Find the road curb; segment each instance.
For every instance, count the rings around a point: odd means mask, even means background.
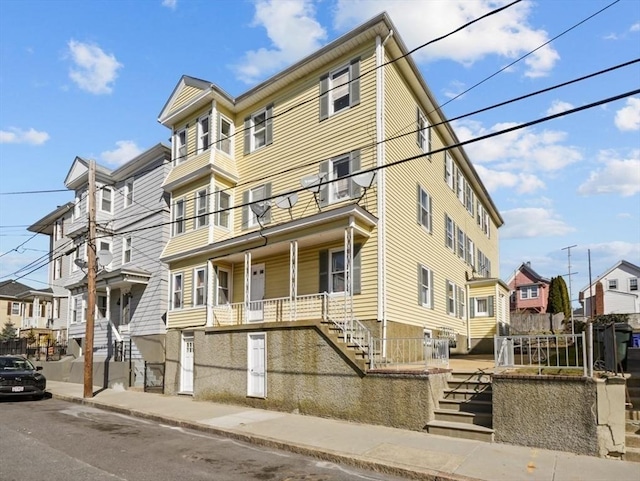
[[[216,435],[252,444],[286,451],[311,457],[325,461],[337,463],[399,477],[429,481],[477,481],[479,479],[432,470],[413,468],[398,464],[380,462],[358,456],[349,456],[342,453],[301,444],[285,442],[264,436],[258,436],[227,429],[223,429],[205,425],[199,423],[146,412],[120,406],[116,406],[90,398],[88,399],[57,393],[51,393],[52,397],[56,399],[97,408],[108,411],[166,424]]]

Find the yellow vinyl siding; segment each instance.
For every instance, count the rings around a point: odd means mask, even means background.
[[[176,181],[197,171],[210,163],[210,151],[208,150],[195,156],[189,156],[187,160],[182,162],[174,167],[170,172],[164,182],[165,185]],[[194,142],[193,149],[189,148],[188,152],[192,153],[195,152],[195,144]]]
[[[203,92],[201,89],[195,87],[187,86],[183,86],[183,87],[177,96],[171,107],[171,113],[176,111],[186,105]]]
[[[319,122],[319,80],[321,75],[357,56],[361,56],[361,73],[375,67],[373,50],[369,49],[345,57],[322,70],[305,77],[282,91],[278,95],[239,113],[236,118],[236,133],[244,129],[244,118],[273,102],[273,143],[244,156],[242,133],[235,136],[235,156],[241,183],[252,182],[239,188],[236,193],[236,203],[240,203],[243,191],[263,184],[267,178],[272,184],[271,192],[274,196],[300,188],[300,181],[303,176],[318,173],[321,162],[361,147],[361,169],[375,165],[375,149],[371,148],[372,134],[375,130],[375,74],[362,77],[360,81],[360,104]],[[317,211],[311,192],[299,192],[299,201],[292,211],[294,219]],[[291,220],[288,211],[272,209],[272,224]],[[241,210],[237,209],[235,220],[236,232],[241,228]],[[288,111],[293,107],[307,100],[312,101]],[[375,206],[375,199],[369,202]]]
[[[173,295],[173,275],[179,273],[183,273],[183,305],[182,309],[172,310],[171,308],[168,312],[167,328],[180,328],[201,326],[206,324],[206,308],[202,306],[193,307],[193,277],[194,269],[198,268],[207,267],[207,256],[200,255],[185,261],[175,262],[170,265],[170,282],[169,295],[171,300]]]

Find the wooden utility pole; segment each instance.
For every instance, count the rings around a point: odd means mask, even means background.
[[[94,318],[96,299],[96,252],[95,247],[96,225],[96,216],[95,195],[96,186],[95,182],[96,172],[95,160],[89,160],[88,187],[88,223],[87,246],[87,291],[88,289],[86,320],[84,354],[84,398],[93,398],[93,355],[94,333]]]

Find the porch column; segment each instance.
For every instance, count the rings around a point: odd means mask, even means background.
[[[353,268],[353,227],[350,221],[350,226],[345,229],[344,238],[345,275],[344,304],[345,320],[349,319],[350,323],[353,318],[353,274],[352,276]]]
[[[41,317],[40,312],[40,308],[39,297],[35,296],[33,300],[33,309],[31,323],[33,324],[29,327],[34,327],[38,328],[39,326],[39,322]],[[32,325],[35,324],[35,326]]]
[[[207,277],[206,289],[207,287],[206,298],[206,326],[210,327],[213,326],[213,307],[216,303],[216,299],[214,296],[214,268],[212,260],[207,260],[207,269],[206,273]]]
[[[114,324],[112,323],[111,312],[111,288],[108,284],[106,287],[106,309],[105,316],[110,324]]]
[[[298,262],[298,243],[296,239],[290,242],[290,316],[290,321],[297,320],[297,284]]]
[[[248,312],[250,307],[251,293],[251,252],[246,252],[244,260],[244,305],[243,322],[246,323],[248,322]]]

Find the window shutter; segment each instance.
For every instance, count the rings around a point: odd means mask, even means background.
[[[421,207],[422,189],[421,187],[418,183],[417,188],[417,219],[418,225],[422,225],[422,205]]]
[[[269,199],[271,197],[272,185],[270,182],[265,184],[264,189],[264,197],[265,199]],[[269,208],[265,213],[262,219],[263,224],[266,224],[271,222],[271,209]],[[264,201],[267,202],[269,201]]]
[[[432,230],[432,197],[429,195],[427,195],[428,207],[428,229],[430,233]]]
[[[328,205],[329,201],[329,183],[325,183],[321,187],[319,193],[319,203],[321,207]],[[329,161],[325,161],[320,164],[320,175],[324,174],[323,182],[327,182],[329,179]]]
[[[422,284],[423,268],[420,264],[418,264],[417,269],[417,279],[418,297],[418,301],[419,305],[421,305],[425,304],[426,299],[424,299],[423,294]]]
[[[488,299],[488,313],[489,317],[493,317],[495,314],[494,301],[495,303],[495,296],[489,296]]]
[[[350,174],[356,172],[360,170],[360,150],[355,150],[350,153]],[[350,197],[355,198],[360,197],[361,193],[361,188],[354,181],[352,176],[349,180],[350,186]]]
[[[251,149],[251,118],[250,116],[245,118],[244,123],[244,153],[245,155],[250,153]]]
[[[350,106],[354,106],[360,103],[360,57],[351,62],[350,69],[350,77],[349,92]]]
[[[266,107],[265,123],[266,135],[266,145],[270,145],[273,141],[273,127],[272,123],[273,111],[273,104],[271,104]]]
[[[249,219],[249,205],[248,207],[249,197],[250,191],[248,190],[243,192],[242,199],[243,206],[242,207],[242,224],[241,228],[246,229],[248,225]]]
[[[355,244],[354,247],[353,270],[353,294],[361,294],[361,250],[362,244]]]
[[[10,300],[7,304],[7,315],[11,315],[12,313],[12,303]]]
[[[473,318],[475,317],[475,298],[470,298],[469,302],[470,306],[470,317]]]
[[[328,82],[328,74],[320,78],[320,91],[319,114],[319,120],[321,121],[328,118],[329,108]]]
[[[328,292],[329,288],[328,269],[329,268],[328,261],[328,250],[321,250],[319,253],[319,292],[322,293]]]
[[[435,305],[435,296],[434,292],[435,290],[434,286],[433,271],[429,270],[429,289],[431,300],[430,298],[430,303],[431,309],[434,309]]]

